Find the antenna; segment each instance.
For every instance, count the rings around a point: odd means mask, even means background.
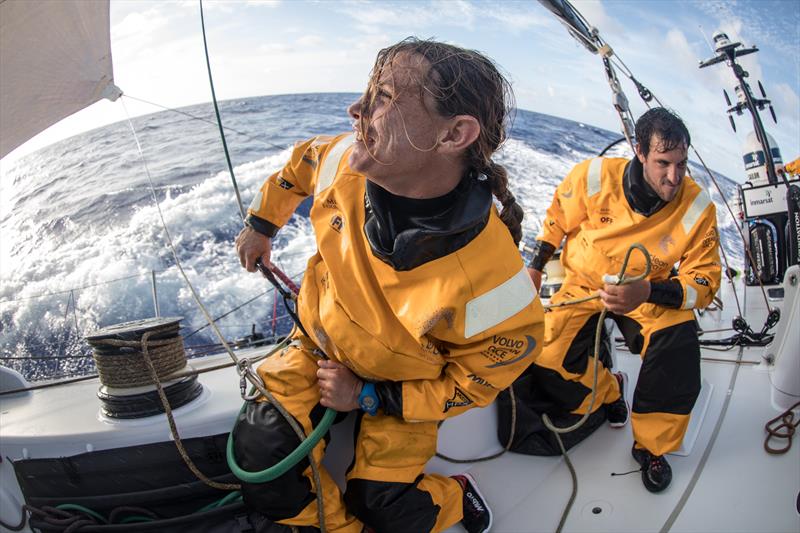
[[[762,84],[759,79],[758,84],[763,99],[759,103],[759,109],[762,110],[764,105],[767,105],[768,107],[774,123],[777,124],[777,120],[775,112],[770,100],[766,98],[766,93]]]
[[[703,29],[702,25],[698,25],[698,28],[701,34],[708,46],[711,52],[714,53],[716,52],[710,41],[706,35]]]

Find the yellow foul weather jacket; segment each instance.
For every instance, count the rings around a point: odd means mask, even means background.
[[[299,316],[312,340],[332,359],[337,360],[365,380],[402,382],[402,419],[424,421],[440,420],[463,412],[471,406],[486,406],[532,362],[540,351],[543,332],[543,312],[535,290],[509,232],[492,205],[485,228],[460,249],[402,272],[376,257],[365,234],[365,177],[351,170],[346,160],[353,138],[345,136],[319,137],[297,144],[287,165],[268,179],[250,206],[249,214],[277,228],[284,226],[304,197],[315,196],[309,216],[317,238],[318,250],[308,263],[299,298]]]
[[[557,248],[567,236],[561,258],[566,274],[565,284],[576,284],[593,290],[603,288],[603,274],[618,274],[629,246],[638,241],[650,253],[652,270],[648,278],[652,281],[677,280],[683,290],[682,309],[703,308],[710,304],[720,285],[720,274],[715,206],[706,192],[690,176],[686,176],[675,198],[649,217],[635,212],[626,200],[621,183],[629,160],[620,158],[594,158],[578,164],[558,187],[547,213],[539,239]],[[638,251],[633,251],[626,272],[628,276],[643,273],[646,261]],[[670,273],[676,262],[679,266],[677,277]],[[645,303],[642,307],[649,306],[655,310],[655,304]]]

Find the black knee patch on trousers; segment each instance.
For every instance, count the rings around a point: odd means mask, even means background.
[[[344,498],[347,509],[363,523],[378,532],[384,533],[428,532],[433,529],[440,510],[439,506],[434,504],[430,494],[416,487],[423,476],[421,474],[413,483],[382,482],[360,479],[352,479],[348,481]]]
[[[690,413],[700,392],[700,349],[695,321],[689,321],[659,330],[652,334],[642,364],[634,396],[633,411],[640,413],[660,412],[685,415]]]
[[[510,451],[522,454],[544,456],[561,455],[561,450],[555,436],[544,424],[542,415],[547,413],[555,427],[570,427],[583,417],[563,411],[562,402],[557,402],[543,394],[536,376],[530,372],[532,365],[507,389],[498,394],[496,402],[498,410],[498,438],[501,444],[507,444],[511,439]],[[567,450],[584,440],[606,421],[606,408],[601,406],[591,414],[583,425],[576,430],[562,435],[562,443]],[[512,410],[512,396],[509,391],[513,387],[514,408]],[[560,379],[557,375],[550,379]],[[512,426],[515,432],[511,436]],[[590,390],[580,385],[586,391]]]
[[[248,471],[259,471],[275,465],[297,448],[301,441],[284,418],[273,405],[266,402],[248,402],[243,412],[240,412],[233,430],[234,448],[234,455],[240,467]],[[269,482],[256,484],[242,482],[242,493],[244,501],[250,508],[273,520],[279,520],[294,517],[308,505],[315,497],[310,482],[302,473],[309,465],[308,459],[304,458],[283,475]],[[317,424],[325,410],[317,404],[311,414],[311,419]]]
[[[534,407],[538,413],[547,413],[551,416],[564,416],[576,409],[582,404],[587,395],[591,393],[591,389],[576,381],[565,380],[559,373],[554,370],[539,366],[535,362],[528,367],[523,374],[533,376],[532,384],[535,389]],[[599,313],[589,317],[573,339],[562,362],[562,367],[569,372],[583,375],[587,370],[590,358],[594,353],[594,346],[597,323],[600,315]],[[612,367],[610,340],[605,327],[601,330],[601,340],[599,354],[600,363],[607,368]]]
[[[607,317],[612,318],[621,332],[628,348],[633,354],[641,354],[644,342],[644,338],[641,334],[641,325],[634,320],[626,316],[612,313],[608,313]]]
[[[588,366],[589,358],[594,354],[594,344],[597,324],[600,314],[598,313],[589,317],[586,322],[576,334],[565,355],[562,364],[563,368],[570,373],[580,374],[584,374]],[[601,344],[601,362],[603,349]],[[605,328],[603,328],[603,333],[605,336]]]
[[[533,385],[537,390],[537,408],[538,412],[554,415],[568,413],[578,408],[591,389],[576,381],[569,381],[562,378],[560,374],[554,370],[538,366],[534,363],[526,370],[533,378]]]

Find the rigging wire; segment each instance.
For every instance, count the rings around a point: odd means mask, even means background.
[[[41,293],[36,295],[4,300],[0,300],[0,304],[13,303],[24,301],[69,293],[76,290],[81,290],[120,281],[132,279],[144,276],[151,276],[150,272],[146,273],[138,274],[97,282],[68,289],[46,293]],[[155,271],[159,273],[164,271]]]
[[[223,125],[215,92],[208,50],[204,20],[202,0],[199,0],[202,33],[208,74],[213,103],[222,142],[231,179],[233,185],[242,222],[246,220],[246,215],[237,182],[235,177],[231,160],[224,132]]]
[[[214,318],[214,322],[218,321],[223,318],[240,309],[246,305],[265,295],[275,289],[268,289],[253,297],[222,314]],[[208,322],[206,324],[200,327],[195,329],[190,333],[184,336],[184,341],[209,326]]]

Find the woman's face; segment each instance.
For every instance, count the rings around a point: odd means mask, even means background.
[[[375,182],[391,189],[422,176],[425,169],[436,155],[437,134],[444,121],[434,110],[434,100],[425,90],[423,82],[430,66],[428,61],[420,55],[401,52],[385,65],[372,80],[365,94],[348,108],[357,138],[349,159],[350,167]]]

